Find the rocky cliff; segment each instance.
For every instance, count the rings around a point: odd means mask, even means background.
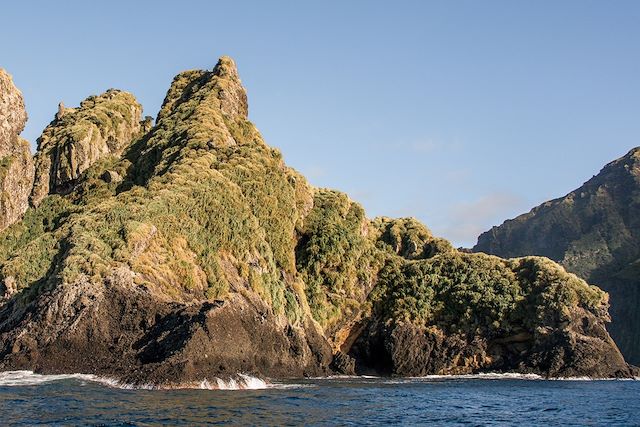
[[[547,202],[516,218],[505,222],[480,236],[474,250],[508,257],[531,255],[546,256],[562,264],[566,269],[599,286],[610,294],[612,322],[610,327],[612,335],[625,356],[633,363],[640,363],[640,264],[640,148],[634,148],[628,154],[608,164],[595,176],[578,189],[561,198]]]
[[[28,207],[28,197],[33,183],[34,167],[28,142],[19,137],[25,125],[27,118],[22,95],[14,85],[11,76],[0,68],[0,231],[20,219]]]
[[[85,102],[78,110],[60,113],[40,139],[36,205],[0,235],[0,281],[4,295],[0,307],[0,369],[95,373],[135,383],[191,384],[215,377],[228,378],[241,372],[276,378],[374,371],[398,375],[500,371],[535,372],[549,376],[582,375],[605,377],[633,375],[604,327],[608,319],[606,294],[545,259],[531,258],[510,261],[479,254],[461,254],[414,219],[368,219],[360,205],[341,192],[311,187],[302,175],[286,166],[279,151],[267,146],[248,117],[247,97],[232,59],[222,57],[212,71],[187,71],[175,76],[153,127],[139,124],[139,110],[129,94],[111,91],[105,95],[123,98],[124,103]],[[115,139],[107,135],[119,135],[117,147],[103,155],[85,155]],[[91,138],[73,136],[73,129],[86,122],[95,127]],[[102,114],[115,119],[100,127],[92,118]],[[49,182],[47,192],[37,189]]]
[[[36,206],[49,194],[70,192],[80,175],[98,161],[108,156],[120,156],[125,148],[142,130],[141,114],[143,109],[131,94],[117,90],[111,89],[101,95],[89,97],[82,102],[78,108],[66,108],[61,103],[54,119],[38,140],[38,147],[35,159],[35,182],[31,196],[31,203]]]

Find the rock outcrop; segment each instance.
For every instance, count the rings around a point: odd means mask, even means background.
[[[535,258],[509,261],[481,254],[461,254],[414,219],[367,219],[362,207],[341,192],[312,188],[300,174],[285,165],[280,152],[266,145],[248,117],[247,97],[232,59],[224,57],[212,71],[187,71],[174,78],[154,125],[135,138],[135,132],[123,132],[129,142],[89,162],[76,161],[78,154],[62,159],[54,147],[88,140],[69,136],[72,129],[104,111],[99,102],[84,103],[78,111],[62,109],[41,140],[40,162],[51,159],[48,197],[36,196],[36,206],[0,235],[0,345],[0,369],[34,369],[40,372],[87,372],[116,378],[126,382],[173,386],[244,373],[275,378],[374,371],[399,375],[510,370],[548,375],[629,376],[633,374],[606,332],[607,295],[547,260]],[[131,127],[139,118],[135,109],[128,123]]]
[[[81,102],[79,108],[66,108],[61,102],[54,119],[39,138],[35,161],[36,167],[35,182],[31,196],[31,202],[35,207],[49,194],[69,192],[83,172],[96,162],[108,156],[120,156],[124,150],[140,133],[142,129],[141,117],[142,107],[130,93],[111,89],[101,95],[90,97]]]
[[[473,250],[508,257],[531,255],[546,256],[562,264],[566,269],[599,286],[610,294],[612,322],[610,326],[611,334],[627,359],[636,364],[640,363],[640,274],[640,148],[634,148],[629,153],[605,166],[602,171],[576,190],[561,198],[546,202],[527,213],[506,221],[502,225],[482,234]]]
[[[595,287],[588,287],[580,280],[547,259],[536,257],[505,260],[494,257],[450,252],[430,259],[408,263],[401,270],[395,267],[384,273],[396,275],[390,288],[350,350],[358,365],[357,369],[363,372],[373,371],[402,376],[421,376],[435,374],[467,374],[479,372],[508,372],[535,373],[548,377],[590,376],[595,377],[626,377],[633,373],[604,327],[608,321],[606,294]],[[432,289],[424,288],[427,282]]]
[[[34,167],[28,142],[19,137],[25,125],[27,118],[22,95],[14,85],[11,76],[0,68],[0,231],[20,219],[28,207],[28,201],[34,175]]]

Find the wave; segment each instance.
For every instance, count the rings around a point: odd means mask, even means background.
[[[17,371],[10,371],[0,372],[0,387],[21,386],[34,386],[54,382],[68,380],[76,380],[97,383],[105,386],[122,389],[137,389],[156,390],[175,389],[236,390],[254,390],[270,388],[280,386],[270,384],[259,378],[244,374],[237,374],[237,376],[227,379],[215,378],[211,380],[205,379],[199,382],[166,385],[144,384],[134,384],[126,383],[116,379],[88,374],[39,374],[26,370],[19,370]]]
[[[509,373],[489,373],[446,375],[431,375],[416,377],[395,378],[365,375],[361,376],[340,375],[332,376],[308,378],[303,383],[283,382],[269,382],[260,378],[241,373],[227,379],[216,378],[193,382],[177,384],[134,384],[126,383],[116,379],[89,374],[39,374],[26,370],[0,372],[0,387],[25,386],[35,386],[58,381],[71,380],[96,383],[104,386],[128,390],[181,390],[190,389],[213,390],[251,390],[274,389],[306,388],[319,386],[308,381],[320,382],[325,381],[362,381],[386,384],[407,384],[421,382],[457,380],[541,380],[564,381],[639,381],[640,377],[618,379],[614,378],[564,377],[548,378],[535,374]]]
[[[640,377],[628,378],[602,378],[580,377],[545,377],[538,374],[530,373],[502,372],[490,372],[486,373],[466,374],[439,374],[410,377],[394,377],[372,376],[340,375],[310,378],[317,381],[328,380],[360,381],[373,380],[387,384],[399,384],[415,382],[458,380],[524,380],[547,381],[629,381],[640,380]]]
[[[72,379],[86,381],[93,381],[95,377],[93,375],[81,374],[59,374],[47,375],[37,374],[31,371],[20,370],[18,371],[10,371],[0,372],[0,386],[27,386],[38,385],[58,381]]]

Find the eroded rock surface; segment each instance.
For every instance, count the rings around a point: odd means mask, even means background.
[[[19,220],[28,207],[28,200],[34,176],[34,166],[30,151],[29,143],[19,137],[27,120],[27,116],[22,95],[13,83],[11,76],[4,70],[0,68],[0,231]]]

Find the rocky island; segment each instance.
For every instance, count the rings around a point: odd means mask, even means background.
[[[367,218],[362,207],[342,192],[312,187],[303,176],[285,164],[279,151],[268,146],[248,117],[247,97],[233,60],[224,56],[211,71],[187,70],[174,78],[155,121],[141,117],[142,108],[132,94],[113,89],[86,99],[76,108],[60,107],[54,119],[43,132],[34,158],[19,135],[27,119],[22,99],[7,73],[0,72],[0,370],[28,369],[43,373],[91,373],[129,383],[173,387],[214,378],[232,378],[241,373],[274,378],[366,373],[401,376],[495,372],[536,373],[546,377],[630,377],[638,372],[627,364],[608,332],[608,295],[545,257],[506,258],[458,251],[415,219]]]

